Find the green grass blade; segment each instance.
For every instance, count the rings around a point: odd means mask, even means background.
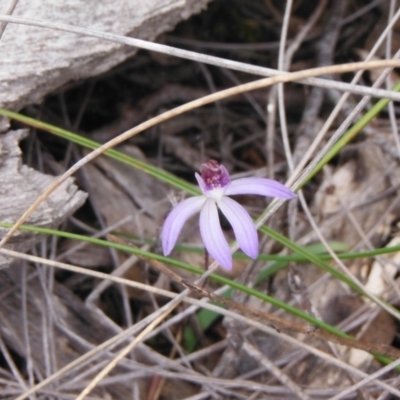
[[[61,237],[111,248],[125,252],[129,254],[135,254],[147,258],[157,260],[166,264],[180,268],[194,273],[200,275],[204,273],[203,269],[190,265],[186,263],[151,252],[145,251],[138,248],[124,245],[117,243],[109,242],[105,240],[52,229],[23,225],[19,229],[24,231],[28,231]],[[213,273],[209,277],[216,282],[230,287],[243,292],[267,302],[309,323],[336,335],[343,337],[351,337],[338,329],[300,310],[273,297],[267,295],[256,290],[217,274]],[[13,225],[9,223],[0,223],[0,227],[8,228]]]
[[[374,118],[389,104],[390,100],[385,99],[381,99],[362,117],[336,142],[325,156],[321,160],[304,180],[299,187],[301,188],[318,173],[332,158],[336,156],[343,147],[347,144],[371,122],[373,118]],[[400,91],[400,81],[395,84],[392,90],[397,92]]]
[[[178,178],[174,175],[140,160],[113,149],[110,149],[103,153],[111,158],[131,166],[148,174],[179,189],[183,190],[190,194],[195,195],[200,194],[200,190],[195,186],[182,179]],[[0,108],[0,115],[2,115],[20,122],[36,128],[53,134],[89,149],[93,150],[99,148],[100,144],[92,140],[86,138],[81,135],[76,134],[69,131],[41,121],[10,111]]]

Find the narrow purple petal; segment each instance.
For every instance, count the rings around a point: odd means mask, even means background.
[[[205,183],[202,177],[197,173],[195,173],[195,177],[202,192],[202,193],[206,194],[207,190],[206,184]]]
[[[285,199],[291,199],[297,196],[291,190],[282,184],[277,181],[269,179],[263,178],[241,178],[232,181],[225,189],[225,194],[228,195],[249,194],[253,194],[271,197],[275,197]]]
[[[205,247],[210,255],[223,267],[230,270],[232,267],[232,257],[229,245],[225,238],[220,225],[217,207],[213,199],[210,198],[205,201],[200,213],[200,231]]]
[[[162,234],[162,243],[163,251],[164,255],[168,255],[172,250],[178,238],[180,232],[185,222],[192,216],[196,213],[199,212],[206,199],[205,196],[195,196],[187,199],[181,202],[174,207],[166,219],[163,227]]]
[[[222,212],[230,223],[233,229],[239,245],[245,254],[254,259],[258,256],[258,237],[256,228],[248,212],[238,203],[228,197],[225,196],[217,203]]]

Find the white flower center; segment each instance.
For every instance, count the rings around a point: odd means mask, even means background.
[[[217,202],[221,200],[224,195],[224,188],[220,187],[216,188],[214,188],[208,191],[208,196],[215,200]]]

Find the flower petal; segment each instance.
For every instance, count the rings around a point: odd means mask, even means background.
[[[162,243],[163,251],[164,255],[168,255],[172,250],[178,238],[180,232],[185,222],[192,216],[196,213],[199,212],[205,200],[205,196],[196,196],[187,199],[181,202],[175,206],[167,217],[163,227],[162,234]]]
[[[224,196],[217,204],[230,223],[233,229],[239,245],[245,254],[254,259],[258,256],[258,237],[256,228],[248,212],[238,203],[228,197]]]
[[[282,184],[277,181],[271,179],[261,178],[240,178],[232,181],[225,189],[225,195],[251,194],[255,194],[264,196],[275,197],[285,199],[291,199],[297,196],[291,190]]]
[[[205,202],[200,213],[200,231],[205,247],[210,255],[223,267],[230,270],[232,267],[232,257],[229,245],[225,238],[220,225],[217,207],[214,200],[209,197]]]
[[[195,172],[195,177],[201,190],[205,195],[207,191],[207,189],[206,185],[203,179],[200,174],[196,173]]]

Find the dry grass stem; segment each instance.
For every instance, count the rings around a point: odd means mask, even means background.
[[[99,31],[65,24],[8,16],[4,15],[0,15],[0,21],[19,24],[34,26],[72,33],[101,39],[160,53],[217,66],[223,68],[231,69],[251,74],[262,76],[269,76],[280,75],[282,72],[270,68],[260,67],[207,55],[184,50],[160,44]],[[400,101],[400,95],[386,90],[378,89],[372,89],[365,87],[347,84],[343,82],[334,82],[327,80],[313,77],[319,75],[312,75],[299,78],[304,83],[311,85],[364,95],[370,95],[379,98],[388,98],[396,101]]]

